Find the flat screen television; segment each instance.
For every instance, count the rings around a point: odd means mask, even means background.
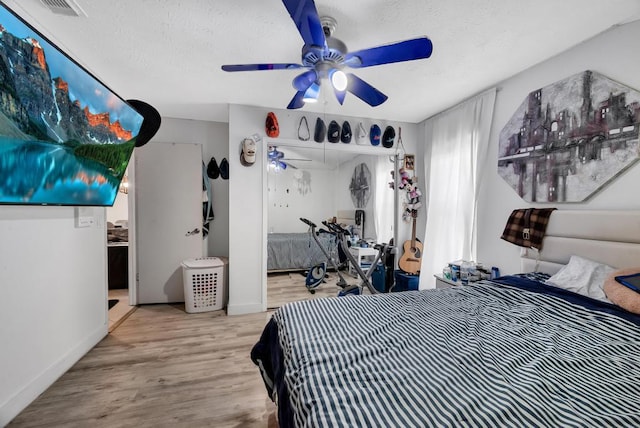
[[[143,116],[4,4],[0,2],[0,204],[37,205],[107,206],[113,205],[143,122]]]

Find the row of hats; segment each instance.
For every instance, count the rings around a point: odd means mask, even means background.
[[[351,143],[353,135],[350,123],[348,121],[344,121],[341,126],[337,121],[332,120],[327,128],[324,121],[319,116],[316,120],[314,132],[314,141],[320,143],[325,142],[325,137],[331,143]],[[396,134],[393,126],[386,126],[384,133],[377,124],[371,124],[368,134],[362,122],[359,122],[356,131],[355,140],[357,144],[364,145],[370,144],[374,146],[381,145],[386,148],[391,148],[394,144]],[[279,127],[277,118],[273,112],[269,112],[266,119],[265,128],[267,136],[274,138],[279,137]],[[306,117],[302,116],[298,125],[298,139],[302,141],[308,141],[311,137],[308,123]]]
[[[320,143],[324,142],[326,134],[327,142],[334,143],[351,143],[353,134],[350,123],[346,120],[340,125],[337,121],[332,120],[327,128],[324,122],[320,117],[316,119],[314,134],[314,141]],[[364,145],[370,144],[374,146],[381,145],[386,148],[393,147],[395,136],[395,131],[393,127],[387,126],[383,132],[377,124],[373,124],[370,128],[368,134],[363,124],[359,121],[356,131],[355,140],[357,144]],[[302,116],[298,130],[298,138],[304,141],[308,141],[308,130],[306,134],[302,129],[306,124],[306,118]]]

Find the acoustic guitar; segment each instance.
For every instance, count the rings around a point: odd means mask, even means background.
[[[417,210],[412,210],[413,225],[412,228],[412,239],[406,241],[403,245],[403,254],[399,260],[398,265],[400,269],[407,273],[416,274],[420,271],[421,263],[421,258],[423,251],[423,244],[416,239],[416,224]]]

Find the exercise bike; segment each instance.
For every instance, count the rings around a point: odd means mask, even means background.
[[[311,267],[307,273],[305,281],[305,285],[311,294],[315,294],[315,289],[324,282],[327,271],[327,262],[323,262]],[[344,288],[349,285],[342,275],[338,266],[330,255],[326,250],[317,237],[317,225],[306,218],[300,218],[301,221],[308,225],[310,229],[309,232],[320,249],[335,270],[339,278],[336,284],[338,287]],[[336,235],[332,232],[327,232],[333,235]]]
[[[369,268],[365,272],[361,267],[351,252],[349,251],[347,239],[348,231],[336,223],[329,223],[323,220],[323,225],[336,234],[338,238],[338,245],[342,247],[343,251],[346,255],[360,279],[360,283],[346,287],[338,293],[338,297],[353,295],[359,295],[363,293],[365,286],[372,295],[382,293],[374,287],[371,282],[372,275],[380,261],[384,263],[387,253],[391,250],[391,246],[387,243],[377,244],[373,246],[377,251],[377,253]]]

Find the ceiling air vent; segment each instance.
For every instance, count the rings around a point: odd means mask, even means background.
[[[59,14],[70,16],[88,16],[77,3],[73,0],[40,0],[42,4],[43,4],[48,8],[54,13]]]

